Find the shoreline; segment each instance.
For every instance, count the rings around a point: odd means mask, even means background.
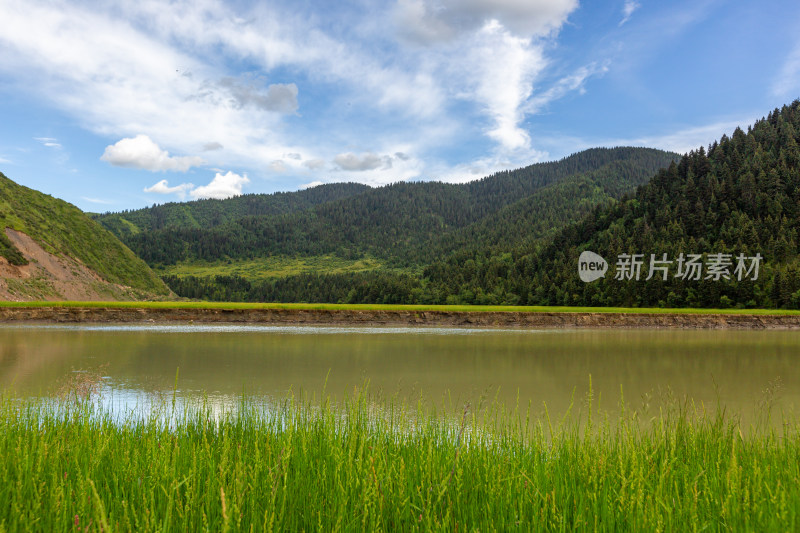
[[[461,311],[439,310],[397,310],[250,308],[250,309],[155,307],[75,306],[43,305],[34,307],[0,307],[0,323],[10,324],[51,323],[209,323],[304,325],[413,326],[483,327],[549,329],[580,328],[727,329],[800,329],[800,315],[697,312],[693,313],[655,313],[539,311]]]

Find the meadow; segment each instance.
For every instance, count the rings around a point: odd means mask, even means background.
[[[530,417],[531,409],[492,404],[425,406],[357,392],[338,402],[289,396],[275,404],[246,399],[223,411],[204,400],[184,404],[165,398],[148,415],[112,413],[97,406],[90,385],[58,400],[21,400],[5,395],[0,400],[0,510],[0,531],[242,531],[305,530],[331,531],[492,530],[551,531],[574,530],[610,531],[797,530],[800,500],[800,427],[795,420],[784,420],[783,430],[774,430],[767,400],[759,423],[747,429],[723,410],[710,414],[681,403],[665,406],[656,417],[644,418],[622,406],[613,420],[606,414],[593,413],[591,392],[575,411],[555,419]]]
[[[308,272],[324,272],[331,274],[354,272],[361,272],[387,268],[378,260],[371,257],[349,260],[329,254],[325,255],[304,257],[274,256],[246,260],[228,261],[198,261],[182,262],[172,265],[160,265],[154,269],[159,276],[171,275],[182,276],[212,277],[217,276],[241,276],[251,281],[261,281],[265,279],[290,276]]]

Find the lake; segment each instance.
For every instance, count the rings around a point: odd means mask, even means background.
[[[686,400],[714,409],[718,404],[750,421],[764,403],[774,403],[775,412],[795,413],[800,402],[800,331],[662,330],[513,330],[448,328],[159,325],[4,326],[0,326],[0,387],[20,397],[53,396],[78,376],[100,374],[103,402],[127,408],[142,404],[148,398],[176,394],[182,398],[204,396],[221,404],[233,404],[241,394],[275,400],[285,399],[289,391],[319,396],[323,389],[338,399],[367,384],[370,393],[441,405],[443,400],[454,406],[496,399],[511,407],[518,401],[539,416],[545,404],[552,414],[564,414],[573,400],[580,407],[589,390],[590,375],[595,404],[602,410],[617,414],[621,392],[625,397],[626,409],[655,414],[664,405]]]

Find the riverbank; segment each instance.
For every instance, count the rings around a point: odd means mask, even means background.
[[[524,307],[502,306],[497,307],[366,305],[315,304],[217,304],[201,302],[36,302],[29,303],[2,302],[0,306],[0,323],[233,323],[289,325],[426,326],[451,327],[554,328],[668,328],[691,329],[800,329],[800,312],[779,310],[630,309],[612,308]]]

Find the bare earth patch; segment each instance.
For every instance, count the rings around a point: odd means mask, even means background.
[[[132,299],[126,288],[107,282],[81,262],[73,258],[51,254],[25,233],[6,227],[5,234],[30,263],[23,266],[10,265],[5,258],[0,257],[0,300],[15,301],[48,300],[48,301],[71,300],[90,301]]]

